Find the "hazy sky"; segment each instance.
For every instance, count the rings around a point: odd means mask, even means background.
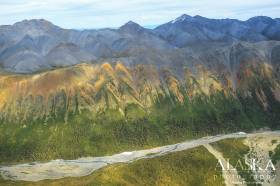
[[[24,19],[35,19],[43,18],[48,20],[59,26],[66,28],[90,28],[113,27],[118,27],[128,21],[132,20],[144,26],[157,25],[174,19],[182,14],[188,14],[192,16],[199,15],[211,18],[237,18],[243,20],[258,15],[263,15],[273,17],[280,17],[280,0],[208,0],[0,0],[0,25],[7,24],[11,24]]]

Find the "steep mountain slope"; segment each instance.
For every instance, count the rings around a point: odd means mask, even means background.
[[[61,43],[54,48],[46,55],[44,59],[49,62],[48,64],[53,67],[59,67],[72,65],[77,64],[83,62],[89,62],[96,59],[96,57],[90,53],[82,50],[76,45],[71,43]]]
[[[77,66],[64,69],[60,69],[33,75],[3,75],[1,78],[1,109],[5,109],[1,113],[2,118],[11,118],[14,116],[20,120],[41,118],[48,119],[53,113],[55,117],[58,115],[67,117],[68,113],[78,113],[85,108],[92,110],[98,111],[108,107],[124,109],[122,107],[130,102],[133,102],[143,106],[139,101],[139,95],[133,82],[139,80],[133,80],[131,75],[128,70],[122,64],[117,64],[114,69],[110,64],[104,64],[100,66],[95,66],[83,64]],[[144,86],[145,82],[137,82],[138,85]],[[151,87],[156,90],[156,85]],[[143,96],[143,103],[145,100]],[[144,96],[149,96],[149,94]]]
[[[30,75],[2,74],[0,79],[1,93],[0,109],[1,111],[0,118],[4,121],[13,121],[20,122],[41,120],[46,122],[51,118],[62,117],[67,123],[68,115],[78,114],[85,110],[96,113],[102,112],[109,109],[114,109],[119,110],[121,114],[124,114],[125,110],[130,104],[134,104],[143,109],[147,109],[157,103],[162,98],[166,98],[179,103],[183,103],[185,99],[190,99],[197,95],[202,95],[209,96],[221,92],[226,95],[235,95],[238,90],[245,98],[253,93],[257,95],[257,100],[267,109],[269,105],[264,87],[268,87],[274,94],[276,99],[279,95],[279,80],[271,65],[250,57],[250,51],[243,54],[237,50],[244,50],[241,45],[236,45],[232,52],[237,52],[240,56],[234,54],[234,57],[240,58],[236,64],[230,64],[234,70],[230,71],[226,69],[207,69],[203,64],[196,64],[192,69],[188,68],[184,68],[181,76],[178,76],[175,68],[168,69],[164,67],[159,69],[155,66],[147,65],[139,65],[129,68],[125,67],[122,63],[117,63],[112,66],[108,63],[100,65],[81,64],[76,66]],[[266,84],[262,83],[266,80]]]

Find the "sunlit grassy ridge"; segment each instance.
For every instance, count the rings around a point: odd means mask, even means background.
[[[221,175],[221,170],[215,169],[217,162],[214,156],[209,153],[204,147],[199,147],[197,148],[173,153],[159,157],[139,160],[135,162],[127,164],[117,164],[106,167],[96,172],[89,176],[77,178],[68,178],[57,180],[34,182],[35,183],[25,182],[21,182],[1,181],[8,186],[12,185],[17,186],[59,186],[63,185],[72,186],[87,186],[110,185],[133,185],[137,186],[144,185],[148,186],[149,185],[153,186],[168,185],[203,186],[220,186],[224,185],[224,181]]]
[[[276,95],[280,86],[279,82],[271,67],[266,64],[253,64],[243,67],[238,74],[238,78],[233,82],[230,74],[226,72],[219,74],[210,71],[201,65],[196,65],[195,70],[185,69],[183,74],[179,76],[170,69],[163,68],[158,70],[155,66],[145,65],[139,65],[129,68],[120,63],[113,65],[107,63],[97,65],[81,64],[74,66],[28,75],[0,73],[0,121],[18,123],[43,122],[47,123],[52,120],[63,119],[67,124],[69,115],[76,115],[85,110],[95,113],[106,112],[107,109],[116,109],[124,115],[125,110],[130,104],[134,104],[138,107],[144,110],[149,111],[151,107],[165,99],[169,100],[170,104],[183,104],[187,100],[191,101],[198,96],[210,97],[216,94],[220,94],[229,99],[232,97],[246,99],[252,99],[265,110],[269,110],[277,99]],[[277,105],[276,109],[279,109],[279,104]]]
[[[79,114],[84,108],[93,112],[101,112],[109,108],[117,109],[122,113],[128,104],[132,103],[142,108],[148,108],[157,102],[160,97],[168,97],[172,96],[173,101],[182,103],[187,92],[189,93],[189,97],[198,94],[208,94],[218,91],[227,91],[226,87],[222,85],[222,82],[212,77],[211,74],[201,67],[198,67],[198,74],[196,80],[194,74],[189,74],[185,77],[191,78],[191,81],[181,80],[177,77],[168,69],[157,70],[152,66],[139,65],[132,68],[126,68],[123,64],[119,63],[113,66],[107,63],[100,65],[96,65],[82,64],[71,67],[63,68],[31,75],[4,74],[0,75],[1,98],[0,103],[0,108],[1,112],[0,117],[1,121],[11,121],[19,123],[41,120],[47,122],[58,117],[63,117],[66,123],[70,114]],[[184,89],[188,86],[188,91]]]

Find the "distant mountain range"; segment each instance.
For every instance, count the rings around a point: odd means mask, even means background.
[[[22,73],[28,73],[72,65],[84,62],[91,63],[98,63],[106,61],[112,63],[120,61],[125,64],[132,66],[136,64],[152,64],[158,66],[171,66],[180,71],[182,66],[187,66],[191,67],[195,64],[201,63],[213,68],[218,68],[222,65],[232,68],[245,59],[251,58],[258,61],[267,61],[272,64],[279,64],[280,41],[280,19],[274,19],[267,17],[254,17],[246,21],[241,21],[233,19],[210,19],[199,16],[182,15],[176,19],[153,29],[147,29],[131,21],[117,29],[79,30],[64,29],[54,25],[46,20],[25,20],[12,25],[0,26],[0,66],[6,71]]]

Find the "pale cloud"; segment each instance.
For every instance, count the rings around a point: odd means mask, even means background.
[[[130,20],[137,22],[142,25],[151,25],[160,24],[174,19],[184,13],[191,15],[199,15],[212,18],[235,18],[244,20],[252,16],[263,15],[274,17],[280,17],[280,4],[279,0],[245,0],[226,0],[222,1],[204,0],[128,0],[56,0],[46,0],[42,1],[34,0],[0,0],[0,24],[9,24],[26,19],[43,18],[51,21],[60,26],[67,28],[89,28],[112,27],[117,27]]]

